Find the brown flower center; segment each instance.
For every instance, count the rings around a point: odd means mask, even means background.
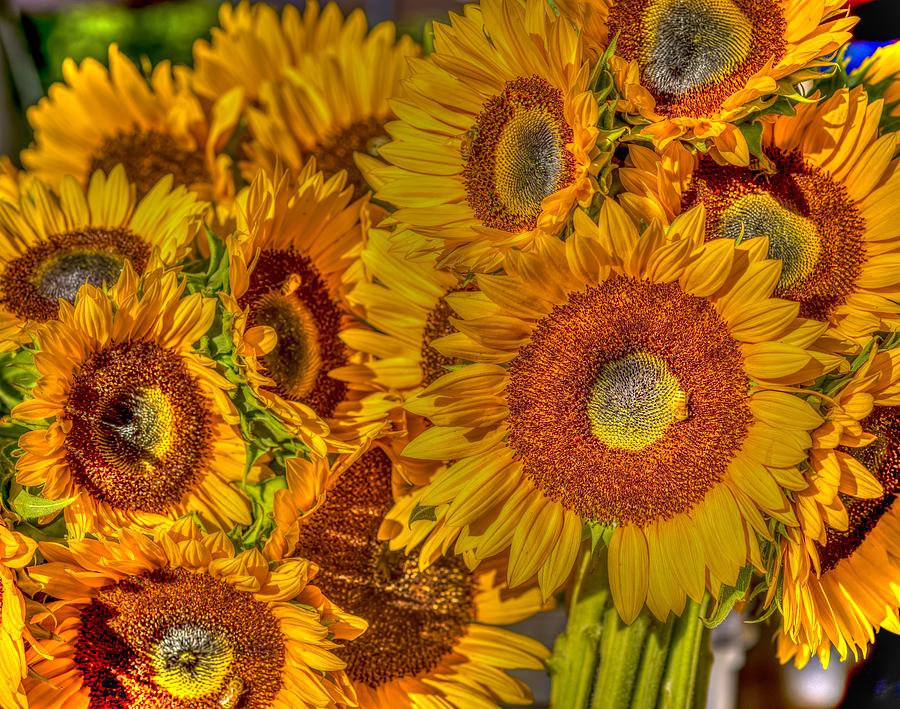
[[[73,658],[90,692],[90,709],[112,709],[125,706],[182,709],[220,709],[224,706],[239,706],[246,709],[269,707],[282,685],[281,675],[285,660],[284,639],[278,622],[264,603],[205,573],[194,573],[181,569],[149,571],[101,589],[81,611],[81,626]],[[225,702],[237,692],[240,704]]]
[[[571,295],[566,303],[555,307],[535,328],[530,343],[522,348],[510,367],[507,387],[509,442],[523,462],[525,472],[545,494],[587,519],[634,523],[643,526],[656,519],[687,512],[723,479],[728,465],[741,448],[752,418],[747,397],[749,382],[743,369],[740,348],[709,301],[687,294],[676,284],[652,284],[622,276]]]
[[[177,353],[150,342],[137,341],[111,345],[93,354],[81,367],[74,379],[65,408],[71,427],[66,437],[67,460],[75,480],[95,498],[118,509],[163,512],[179,502],[203,474],[210,447],[211,425],[209,408],[202,390]]]
[[[167,175],[174,175],[174,184],[187,186],[210,182],[203,151],[187,149],[181,146],[168,134],[153,130],[136,130],[129,132],[120,132],[105,139],[91,159],[89,175],[98,169],[108,173],[118,164],[122,164],[130,181],[136,185],[138,198],[146,195],[158,181]]]
[[[777,63],[784,55],[786,25],[782,3],[777,0],[619,0],[610,10],[608,22],[610,37],[617,36],[616,54],[627,60],[639,62],[642,84],[655,96],[657,113],[670,117],[701,117],[715,114],[728,96],[744,87],[748,79],[770,62]]]
[[[562,92],[540,77],[533,76],[508,81],[503,92],[486,102],[463,146],[465,164],[463,175],[468,203],[484,226],[515,233],[536,228],[543,199],[574,182],[574,156],[565,148],[573,139],[573,132],[566,120]]]
[[[854,290],[867,254],[863,238],[865,223],[856,204],[851,200],[844,186],[838,183],[827,173],[805,163],[798,152],[788,153],[770,149],[769,155],[778,170],[772,175],[755,169],[721,166],[708,159],[701,160],[683,201],[686,208],[702,201],[708,212],[706,240],[717,238],[749,239],[764,235],[770,237],[769,257],[782,260],[783,268],[776,296],[800,303],[800,316],[826,321]]]
[[[249,288],[239,301],[241,308],[249,308],[249,324],[273,327],[278,337],[277,346],[263,360],[264,370],[276,383],[276,392],[285,399],[305,403],[323,417],[331,416],[348,391],[346,384],[330,377],[328,373],[333,369],[347,364],[347,351],[339,336],[342,326],[342,314],[339,305],[332,299],[325,281],[309,258],[293,250],[267,250],[261,252],[250,278]]]
[[[143,271],[150,254],[150,248],[142,238],[123,228],[110,229],[87,227],[81,230],[50,236],[29,247],[24,254],[9,261],[0,275],[0,304],[22,320],[46,321],[57,317],[59,298],[73,303],[78,289],[86,283],[96,286],[104,284],[112,285],[117,281],[125,260],[129,260],[137,272]]]
[[[384,127],[384,121],[374,117],[370,117],[351,124],[323,140],[311,149],[309,154],[316,158],[317,165],[328,177],[344,169],[347,173],[348,184],[354,186],[354,199],[359,198],[370,189],[354,160],[354,153],[359,152],[377,156],[377,148],[388,140]]]
[[[341,648],[337,654],[347,662],[347,672],[352,679],[374,688],[396,679],[414,676],[433,669],[465,633],[467,624],[474,618],[474,590],[472,577],[460,559],[446,557],[424,571],[418,571],[416,560],[388,550],[378,539],[378,530],[384,515],[392,504],[390,459],[381,450],[374,450],[367,453],[342,476],[323,504],[302,527],[296,554],[320,563],[322,569],[315,582],[329,598],[348,611],[365,618],[370,624],[366,633]]]
[[[859,448],[841,447],[842,451],[855,457],[877,478],[884,488],[884,495],[877,499],[861,499],[838,493],[848,512],[849,522],[847,531],[838,531],[828,527],[826,545],[818,547],[822,573],[832,569],[842,560],[852,555],[879,521],[891,508],[900,490],[900,407],[876,407],[872,413],[862,421],[863,430],[876,435],[877,440],[867,446]]]

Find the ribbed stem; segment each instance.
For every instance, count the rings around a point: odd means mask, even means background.
[[[612,604],[607,583],[606,552],[600,549],[593,557],[587,551],[582,558],[572,597],[566,631],[558,637],[550,664],[552,681],[551,706],[557,709],[704,709],[712,657],[709,641],[710,632],[701,620],[708,606],[708,598],[701,605],[689,601],[681,616],[664,624],[656,621],[645,609],[631,625],[623,624]]]
[[[583,554],[571,599],[566,630],[557,637],[552,658],[549,663],[552,682],[551,695],[551,706],[557,708],[588,709],[598,666],[603,615],[610,604],[610,592],[607,583],[606,555],[605,550],[593,556],[588,548]]]

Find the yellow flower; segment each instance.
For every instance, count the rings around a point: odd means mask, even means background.
[[[140,285],[127,261],[121,277],[109,294],[89,285],[82,286],[73,305],[61,300],[59,320],[46,323],[39,333],[35,365],[41,376],[28,399],[13,409],[13,419],[44,423],[19,438],[23,454],[17,459],[17,481],[24,486],[43,486],[41,496],[51,500],[75,499],[64,510],[70,536],[80,537],[89,532],[106,533],[130,525],[149,528],[189,513],[197,515],[206,527],[225,530],[251,521],[249,500],[232,485],[242,479],[245,468],[245,445],[236,426],[238,416],[225,391],[234,387],[215,371],[212,361],[196,353],[192,346],[209,330],[215,315],[215,300],[198,294],[185,296],[174,274],[150,273]]]
[[[51,87],[48,95],[28,111],[28,120],[34,131],[34,145],[22,153],[23,163],[32,173],[56,186],[69,174],[85,186],[96,169],[108,171],[120,163],[124,165],[129,178],[137,186],[138,196],[144,196],[164,176],[172,174],[176,184],[188,186],[205,199],[228,203],[234,192],[230,158],[221,153],[239,119],[240,93],[218,95],[208,115],[190,89],[188,69],[163,62],[154,69],[148,82],[131,62],[113,44],[109,50],[109,69],[93,59],[87,59],[79,66],[70,58],[63,63],[64,82]]]
[[[361,8],[351,12],[345,20],[337,3],[328,3],[322,11],[318,1],[306,2],[303,16],[294,5],[285,5],[280,21],[278,14],[270,5],[243,0],[238,5],[223,3],[219,11],[220,27],[211,29],[211,42],[196,40],[193,49],[194,59],[193,88],[201,96],[213,101],[239,87],[244,98],[252,103],[260,97],[260,89],[267,83],[281,81],[289,70],[298,68],[304,56],[339,52],[363,44],[368,24]]]
[[[900,297],[900,206],[895,194],[900,187],[900,170],[894,158],[898,134],[877,135],[883,102],[868,102],[864,90],[841,90],[823,102],[798,106],[795,116],[774,118],[763,125],[762,146],[772,168],[754,162],[748,167],[722,166],[708,157],[698,156],[674,143],[658,154],[638,146],[631,147],[629,165],[619,172],[628,192],[620,198],[633,216],[667,222],[695,204],[703,203],[708,214],[706,239],[769,237],[769,257],[781,259],[783,265],[776,295],[799,303],[801,316],[829,323],[829,338],[862,345],[876,330],[898,330],[900,323],[896,302]]]
[[[358,392],[330,375],[331,370],[356,362],[360,357],[342,341],[342,333],[352,321],[345,297],[362,268],[358,258],[363,241],[366,198],[351,203],[352,188],[347,188],[344,172],[325,180],[312,161],[294,177],[278,170],[271,178],[261,171],[237,200],[237,233],[226,241],[230,260],[230,295],[222,297],[233,316],[233,335],[240,361],[249,384],[266,405],[295,430],[296,434],[316,453],[324,456],[327,444],[341,448],[377,434],[385,424],[383,412],[360,410]]]
[[[32,559],[36,546],[33,540],[9,529],[0,522],[0,614],[0,705],[14,709],[25,709],[27,705],[21,683],[28,673],[24,640],[34,641],[26,627],[26,612],[24,599],[16,584],[15,570],[25,567]]]
[[[96,286],[115,283],[127,261],[139,274],[161,265],[174,265],[188,253],[199,225],[199,219],[206,206],[184,187],[173,187],[172,177],[164,178],[140,200],[135,199],[135,185],[129,182],[121,165],[107,175],[101,171],[95,172],[85,190],[71,177],[63,178],[58,194],[43,182],[23,176],[20,196],[9,202],[0,201],[0,352],[24,341],[37,324],[57,317],[59,299],[73,303],[79,286],[86,283]]]
[[[237,553],[224,533],[203,534],[191,520],[182,520],[152,539],[129,530],[120,530],[117,540],[73,540],[69,546],[41,544],[46,563],[30,568],[30,575],[55,599],[34,620],[54,635],[40,644],[53,659],[33,660],[35,676],[25,682],[30,706],[45,709],[84,709],[95,706],[174,707],[204,706],[291,709],[298,707],[331,707],[338,703],[354,704],[355,696],[343,670],[344,662],[334,655],[337,640],[354,639],[365,627],[365,622],[336,608],[310,583],[319,569],[307,560],[293,559],[271,566],[257,549]]]
[[[390,104],[399,120],[386,125],[392,141],[378,150],[389,166],[361,154],[356,158],[377,197],[398,207],[391,219],[419,233],[441,239],[460,265],[489,270],[496,266],[499,248],[528,245],[540,233],[558,234],[577,204],[588,205],[597,191],[596,174],[598,104],[588,86],[590,69],[576,29],[556,16],[543,0],[487,0],[479,5],[466,5],[463,16],[451,15],[451,25],[435,24],[435,52],[426,60],[411,60],[410,77],[403,82],[404,93]]]
[[[369,188],[354,161],[355,152],[377,155],[378,147],[388,140],[384,126],[393,115],[387,101],[399,93],[400,78],[407,74],[408,58],[420,54],[417,46],[407,35],[397,40],[394,23],[386,22],[377,26],[362,40],[354,35],[338,38],[329,51],[299,56],[295,65],[285,69],[282,81],[264,83],[259,90],[259,106],[247,109],[250,139],[244,146],[250,161],[241,167],[250,180],[259,166],[272,173],[278,160],[293,170],[299,170],[308,157],[315,157],[319,168],[329,177],[340,170],[348,171],[348,180],[359,196]]]
[[[893,117],[900,117],[900,42],[895,42],[889,45],[879,48],[871,57],[867,58],[851,76],[852,80],[862,84],[870,91],[875,90],[877,95],[884,99],[889,115]]]
[[[833,645],[843,661],[851,651],[855,658],[865,654],[879,627],[900,633],[900,586],[900,508],[895,501],[900,487],[900,349],[875,354],[835,396],[822,427],[813,433],[814,444],[809,460],[812,471],[806,487],[795,494],[795,507],[801,526],[782,541],[778,561],[783,580],[782,603],[784,626],[779,638],[779,657],[784,663],[793,658],[798,667],[817,655],[826,666]]]
[[[856,20],[847,16],[845,0],[562,0],[561,10],[574,19],[590,18],[585,26],[587,42],[599,53],[615,38],[617,51],[609,63],[622,99],[617,107],[661,148],[676,138],[715,147],[724,160],[734,164],[746,164],[749,157],[747,142],[734,124],[773,101],[779,95],[794,94],[796,85],[813,69],[828,63],[823,60],[851,39],[850,30]]]
[[[297,460],[288,472],[289,488],[276,493],[276,517],[281,537],[279,551],[321,562],[322,570],[316,581],[324,593],[343,608],[367,620],[370,629],[358,639],[334,651],[347,664],[346,671],[358,695],[360,706],[372,709],[406,709],[429,706],[495,706],[495,702],[526,705],[532,699],[526,684],[505,674],[507,668],[541,669],[548,652],[539,642],[495,626],[517,622],[542,609],[540,593],[533,587],[516,596],[501,588],[502,563],[492,563],[472,573],[460,558],[445,558],[420,571],[414,559],[389,549],[378,537],[383,516],[393,502],[392,484],[399,480],[388,449],[378,447],[329,469],[326,462]]]
[[[812,380],[844,360],[807,349],[826,327],[797,317],[799,305],[771,297],[780,265],[765,258],[765,240],[704,242],[703,208],[686,213],[665,232],[655,224],[641,236],[620,206],[607,199],[596,225],[582,211],[575,214],[575,234],[564,242],[545,240],[531,253],[507,253],[504,276],[477,276],[480,292],[456,294],[457,332],[431,343],[441,354],[473,361],[434,381],[407,404],[408,411],[428,417],[434,425],[404,449],[408,457],[454,462],[432,480],[419,502],[459,533],[454,550],[476,561],[509,550],[509,582],[512,588],[536,575],[547,596],[565,583],[579,549],[585,524],[615,525],[609,547],[610,584],[615,605],[626,622],[633,620],[645,603],[658,618],[682,611],[687,596],[700,601],[707,587],[715,595],[722,584],[733,585],[744,564],[761,565],[757,535],[770,536],[763,514],[797,525],[781,486],[795,483],[820,416],[790,386]]]

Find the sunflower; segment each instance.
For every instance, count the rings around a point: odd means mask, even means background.
[[[459,558],[446,558],[421,571],[414,560],[387,548],[377,535],[383,516],[393,503],[392,482],[397,476],[389,449],[374,446],[353,462],[339,464],[339,470],[329,470],[326,461],[301,462],[303,469],[290,479],[290,488],[277,492],[276,513],[282,540],[280,550],[324,564],[316,582],[325,594],[343,608],[367,620],[370,628],[362,637],[335,650],[335,654],[347,663],[346,672],[358,695],[360,706],[372,709],[400,709],[416,707],[495,707],[500,702],[518,705],[531,703],[527,685],[505,674],[507,668],[541,669],[548,651],[537,641],[494,626],[517,622],[542,609],[540,593],[534,587],[515,597],[500,588],[501,566],[495,563],[472,573]]]
[[[779,638],[779,656],[784,663],[792,658],[800,667],[815,655],[826,665],[833,645],[843,661],[849,653],[864,654],[879,627],[900,633],[900,590],[896,583],[900,570],[900,507],[895,500],[900,491],[900,373],[900,349],[875,354],[834,397],[824,425],[813,434],[814,445],[809,459],[812,470],[808,486],[797,493],[795,505],[801,525],[782,542],[778,562],[783,574],[782,607],[785,626]]]
[[[304,56],[341,52],[365,43],[367,28],[365,13],[359,7],[344,18],[341,8],[334,2],[328,3],[323,10],[316,0],[307,1],[303,16],[295,6],[289,4],[284,7],[280,20],[276,10],[269,5],[242,0],[238,5],[223,3],[219,10],[219,27],[211,29],[211,42],[199,38],[193,45],[194,67],[191,84],[199,95],[213,101],[239,87],[246,101],[256,102],[264,85],[282,80],[290,69],[298,69]]]
[[[622,99],[617,107],[639,126],[639,132],[661,147],[676,138],[713,146],[724,159],[733,164],[747,164],[749,146],[735,123],[773,102],[777,96],[794,94],[796,85],[813,70],[829,63],[824,59],[850,40],[855,18],[848,17],[845,0],[589,0],[563,0],[560,8],[573,19],[590,18],[585,26],[588,42],[599,54],[614,38],[617,44],[609,65]]]
[[[240,93],[220,95],[208,115],[190,89],[188,69],[163,62],[154,69],[147,82],[134,64],[113,45],[109,48],[109,69],[93,59],[87,59],[79,66],[70,58],[63,63],[64,83],[52,85],[47,96],[27,112],[28,120],[34,131],[34,146],[21,152],[23,163],[32,173],[57,186],[69,174],[85,185],[97,169],[108,171],[120,163],[124,165],[129,178],[137,186],[138,196],[144,196],[164,176],[172,174],[176,184],[188,186],[205,199],[227,202],[233,197],[234,189],[230,158],[220,152],[228,141],[239,119]]]
[[[900,43],[894,42],[875,51],[872,56],[865,60],[856,71],[851,74],[851,80],[863,84],[868,91],[884,99],[888,113],[892,117],[900,117]]]
[[[299,170],[309,156],[314,156],[320,169],[328,176],[345,169],[358,197],[369,188],[354,160],[355,152],[377,155],[378,147],[387,141],[384,125],[393,116],[387,100],[398,93],[400,80],[406,73],[408,58],[419,54],[419,47],[407,36],[397,39],[394,23],[386,22],[376,26],[363,41],[352,34],[338,39],[332,51],[305,55],[298,58],[295,66],[285,69],[283,81],[264,83],[260,89],[260,108],[249,108],[248,119],[251,137],[244,149],[251,159],[244,169],[252,177],[258,167],[263,167],[271,174],[278,159],[293,170]]]
[[[257,549],[237,553],[225,534],[203,534],[196,524],[186,518],[152,539],[129,530],[120,531],[116,540],[73,540],[68,547],[53,543],[41,543],[41,553],[48,562],[31,568],[30,575],[55,599],[34,621],[53,635],[40,645],[53,659],[34,659],[32,666],[36,674],[25,682],[29,704],[44,709],[85,709],[98,706],[263,708],[332,707],[338,702],[354,705],[354,692],[343,671],[344,662],[333,654],[337,640],[353,639],[365,628],[365,622],[336,608],[311,582],[319,569],[307,560],[293,559],[271,566]]]
[[[448,251],[463,249],[455,257],[465,265],[489,270],[497,264],[496,248],[529,244],[538,233],[558,233],[577,204],[588,205],[597,191],[596,170],[599,107],[589,87],[590,70],[575,28],[556,16],[544,0],[487,0],[479,5],[467,5],[462,16],[451,13],[451,25],[434,24],[435,50],[427,60],[410,59],[410,77],[403,82],[403,96],[390,103],[399,120],[385,126],[392,140],[378,150],[389,166],[360,154],[356,159],[379,199],[398,207],[391,219],[423,235],[443,239]]]
[[[288,423],[317,454],[324,455],[327,443],[341,448],[377,434],[385,424],[384,411],[361,408],[360,396],[350,385],[329,375],[333,369],[357,362],[360,356],[344,343],[340,336],[353,320],[345,298],[361,267],[358,257],[366,225],[359,221],[366,198],[351,203],[353,188],[347,188],[344,172],[327,179],[315,169],[314,159],[293,177],[279,170],[271,177],[260,170],[249,189],[239,195],[237,207],[238,232],[227,241],[230,264],[230,295],[222,297],[233,316],[233,338],[248,382],[267,407]]]
[[[37,336],[36,368],[41,375],[29,399],[13,408],[13,419],[42,423],[19,439],[22,454],[17,461],[17,481],[23,486],[43,486],[41,496],[51,500],[75,499],[64,510],[70,535],[80,537],[89,532],[105,533],[130,525],[148,528],[191,512],[208,527],[225,530],[251,521],[249,501],[231,484],[242,480],[245,468],[245,445],[235,425],[238,416],[225,391],[234,387],[215,371],[213,363],[191,348],[209,329],[215,316],[215,300],[198,294],[185,296],[174,274],[150,273],[140,285],[127,261],[120,280],[108,293],[89,285],[82,286],[73,305],[61,300],[59,320],[46,323]]]
[[[60,299],[73,303],[79,287],[86,282],[96,286],[115,283],[126,261],[138,272],[177,263],[189,252],[205,205],[183,187],[173,187],[171,176],[164,178],[140,200],[135,200],[135,185],[129,183],[120,165],[107,174],[95,172],[85,190],[71,177],[63,178],[58,194],[40,180],[22,179],[22,193],[12,202],[0,202],[0,352],[21,343],[36,324],[56,318]]]
[[[24,599],[16,584],[15,570],[25,567],[32,559],[36,546],[33,540],[9,529],[0,521],[0,705],[14,709],[24,709],[27,705],[21,683],[28,674],[24,642],[26,638],[32,639],[26,628],[26,615]]]
[[[783,268],[776,295],[799,303],[801,316],[829,323],[832,338],[863,344],[873,331],[900,329],[900,318],[895,301],[900,299],[900,202],[895,198],[900,185],[900,170],[894,158],[898,134],[877,135],[883,102],[868,102],[862,88],[839,91],[823,102],[798,106],[794,116],[775,118],[763,126],[762,146],[768,165],[755,160],[748,167],[722,166],[707,156],[697,156],[677,145],[669,145],[660,155],[641,147],[631,148],[629,166],[621,170],[622,181],[629,193],[621,198],[634,216],[667,221],[695,204],[704,203],[708,215],[706,239],[727,238],[746,240],[764,235],[769,237],[769,257],[782,260]]]
[[[703,208],[688,212],[665,233],[656,223],[641,236],[622,208],[607,199],[596,225],[582,212],[575,213],[575,235],[565,242],[546,240],[533,253],[507,253],[504,276],[477,276],[478,293],[457,293],[457,332],[431,343],[442,354],[474,361],[434,381],[405,406],[435,424],[405,448],[407,457],[453,462],[426,487],[420,505],[444,512],[445,523],[460,530],[455,549],[478,561],[509,549],[509,584],[513,587],[536,575],[547,596],[566,581],[588,524],[613,525],[609,550],[610,584],[615,605],[626,622],[633,620],[645,603],[660,620],[683,609],[687,595],[699,601],[707,586],[715,595],[722,584],[733,585],[742,566],[761,564],[756,534],[769,536],[763,514],[797,525],[781,485],[796,480],[820,417],[791,387],[812,380],[844,360],[808,350],[825,326],[798,318],[798,304],[772,297],[780,264],[765,258],[765,241],[706,243]]]

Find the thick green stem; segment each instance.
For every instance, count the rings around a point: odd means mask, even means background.
[[[703,623],[701,619],[707,612],[709,600],[707,595],[701,604],[689,603],[680,618],[676,619],[672,636],[670,653],[663,678],[658,707],[662,709],[691,709],[704,706],[708,685],[712,656],[710,644],[710,631]]]
[[[607,583],[606,554],[601,548],[594,556],[587,552],[582,558],[572,598],[567,629],[557,640],[550,664],[552,680],[551,706],[557,709],[704,709],[712,657],[709,642],[709,631],[701,620],[707,609],[708,598],[702,604],[688,603],[681,616],[664,624],[655,621],[646,609],[629,625],[623,624],[612,604]]]
[[[551,706],[559,708],[588,709],[595,677],[598,668],[602,619],[610,601],[610,594],[606,579],[607,574],[605,551],[593,556],[588,548],[583,554],[571,600],[566,630],[558,636],[549,665],[552,681]]]

